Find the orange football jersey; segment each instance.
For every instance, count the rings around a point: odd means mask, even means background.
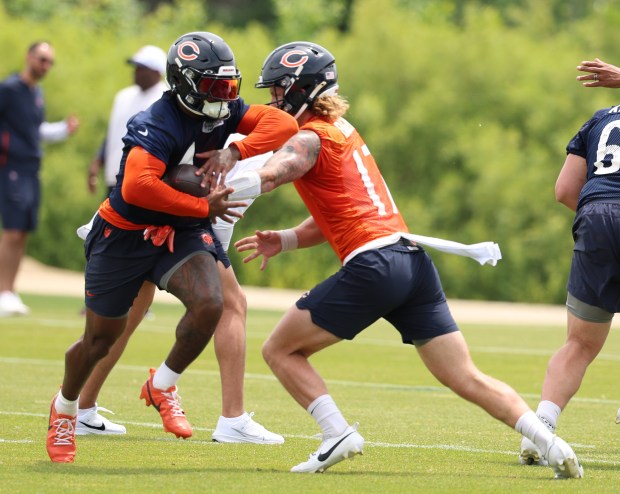
[[[333,122],[319,117],[314,117],[299,129],[314,131],[321,138],[321,149],[315,166],[294,184],[315,221],[342,262],[349,253],[373,240],[399,232],[408,232],[407,227],[394,202],[387,186],[370,151],[355,128],[342,117]]]

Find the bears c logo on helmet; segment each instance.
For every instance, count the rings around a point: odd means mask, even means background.
[[[305,52],[301,50],[291,50],[282,55],[280,62],[281,64],[287,67],[296,67],[304,65],[309,59]],[[295,56],[300,56],[296,61]]]
[[[177,52],[179,57],[184,60],[189,61],[197,59],[200,52],[199,48],[197,44],[191,41],[184,41],[183,43],[179,44],[177,48]]]

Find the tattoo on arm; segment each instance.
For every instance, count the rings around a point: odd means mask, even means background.
[[[305,175],[316,163],[321,147],[320,139],[317,134],[311,131],[300,131],[286,142],[281,149],[272,156],[267,162],[261,171],[261,176],[264,178],[263,185],[267,185],[267,189],[270,190],[282,184],[291,182]],[[262,191],[266,192],[264,186]]]

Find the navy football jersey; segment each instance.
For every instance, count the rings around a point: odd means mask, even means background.
[[[586,159],[587,165],[587,180],[580,193],[577,209],[589,202],[611,200],[617,201],[620,197],[620,106],[615,106],[597,111],[581,128],[566,147],[567,153],[578,155]]]
[[[249,107],[241,98],[228,103],[230,117],[225,120],[216,120],[191,116],[183,112],[172,93],[168,91],[157,101],[147,109],[134,115],[128,122],[126,134],[123,139],[124,149],[116,184],[110,194],[110,203],[116,212],[133,223],[144,224],[181,226],[189,222],[196,223],[196,218],[189,219],[150,210],[126,203],[122,198],[121,189],[124,176],[125,162],[131,148],[139,146],[165,163],[167,168],[177,166],[190,146],[195,143],[196,153],[223,148],[229,135],[235,133],[240,122]]]

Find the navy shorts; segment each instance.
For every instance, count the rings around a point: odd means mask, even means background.
[[[573,237],[575,242],[569,278],[567,286],[568,292],[580,301],[590,305],[604,309],[611,313],[620,312],[620,204],[596,202],[586,204],[578,211],[573,224]]]
[[[169,252],[166,243],[158,247],[143,238],[143,230],[125,230],[114,227],[97,215],[91,231],[85,240],[85,251],[87,262],[85,273],[85,305],[97,314],[106,317],[122,317],[127,314],[145,279],[152,282],[162,289],[166,290],[168,281],[174,272],[189,259],[196,255],[212,255],[228,269],[230,261],[208,223],[199,227],[176,229],[174,241],[174,252]]]
[[[38,222],[38,215],[40,203],[40,183],[38,174],[34,173],[25,173],[9,168],[0,168],[0,214],[4,230],[16,230],[29,232],[36,230]]]
[[[387,319],[401,334],[403,343],[422,343],[428,339],[459,330],[449,310],[443,289],[436,269],[427,253],[419,246],[414,247],[406,240],[393,245],[360,253],[352,259],[336,273],[302,296],[296,304],[299,309],[306,309],[310,311],[313,323],[340,338],[350,340],[380,318]]]

